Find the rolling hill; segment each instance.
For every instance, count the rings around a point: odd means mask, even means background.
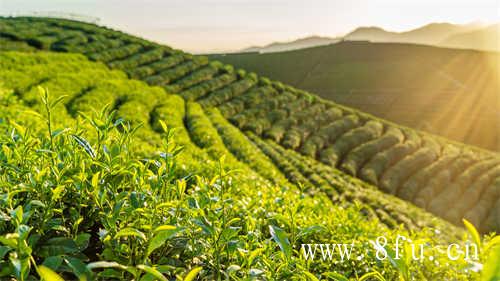
[[[465,216],[484,232],[500,229],[500,158],[498,154],[397,125],[255,74],[106,28],[67,20],[36,18],[0,18],[0,35],[3,48],[25,52],[0,52],[0,101],[1,187],[2,197],[0,229],[2,248],[0,276],[20,279],[33,278],[33,273],[54,278],[55,271],[67,278],[131,279],[146,280],[177,278],[287,279],[309,276],[316,279],[322,274],[355,278],[367,272],[382,272],[390,280],[411,271],[418,278],[446,280],[476,278],[478,274],[467,269],[467,263],[436,256],[418,263],[407,264],[408,271],[395,268],[388,262],[375,261],[375,252],[365,250],[378,235],[387,235],[392,241],[399,234],[434,245],[445,245],[464,236],[460,229],[422,209],[427,210],[456,224]],[[316,260],[312,262],[299,258],[301,243],[328,243],[355,240],[364,246],[355,250],[356,260],[333,265]]]
[[[494,150],[500,149],[500,140],[498,124],[498,115],[500,82],[498,66],[499,54],[479,51],[450,49],[408,44],[356,42],[343,42],[332,45],[288,52],[268,54],[241,54],[215,55],[210,57],[243,68],[318,94],[322,97],[375,115],[408,126],[421,129],[459,141]]]

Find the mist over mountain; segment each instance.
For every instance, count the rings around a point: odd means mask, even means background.
[[[315,36],[307,37],[288,42],[277,42],[261,47],[257,46],[246,48],[239,52],[257,52],[264,53],[288,51],[332,44],[342,40],[353,41],[387,42],[398,43],[407,43],[459,48],[463,48],[483,50],[499,50],[499,24],[487,26],[477,23],[466,24],[436,23],[431,23],[421,27],[407,31],[401,32],[395,32],[386,30],[377,26],[359,27],[343,36],[334,38]]]
[[[447,38],[453,35],[473,30],[477,28],[477,25],[473,24],[467,25],[457,25],[446,23],[432,23],[410,31],[400,32],[395,32],[387,31],[381,28],[375,27],[360,27],[344,36],[344,40],[366,40],[374,42],[390,42],[411,43],[431,45],[437,45]]]
[[[447,38],[440,43],[440,44],[448,47],[459,48],[465,48],[485,50],[500,50],[500,24],[494,24],[487,27],[453,35]]]
[[[307,37],[288,42],[278,42],[272,43],[268,45],[260,47],[261,46],[255,46],[244,49],[240,52],[258,52],[262,53],[277,52],[287,51],[307,48],[311,47],[327,45],[338,42],[342,39],[340,38],[335,38],[316,36]]]

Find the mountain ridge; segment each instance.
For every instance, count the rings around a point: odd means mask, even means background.
[[[475,49],[479,50],[500,51],[499,46],[497,41],[487,40],[493,35],[498,33],[498,29],[497,25],[487,25],[478,23],[462,24],[443,23],[430,23],[410,30],[398,32],[390,31],[377,26],[361,26],[349,32],[342,36],[334,37],[310,36],[301,38],[286,42],[275,42],[261,47],[257,46],[249,47],[236,52],[236,53],[257,52],[263,53],[287,51],[307,48],[327,45],[344,40],[353,41],[387,42],[396,43],[406,43],[430,45],[442,47],[463,48]],[[477,42],[477,37],[486,42]]]
[[[314,35],[309,36],[291,41],[281,42],[276,42],[263,46],[255,46],[246,48],[240,51],[245,53],[250,52],[258,52],[262,53],[287,51],[306,48],[310,47],[321,46],[330,44],[338,42],[341,38],[333,38]]]

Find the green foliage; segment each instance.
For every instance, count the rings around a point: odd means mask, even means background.
[[[482,182],[469,188],[470,182],[458,183],[460,190],[451,196],[448,186],[455,186],[455,181],[459,176],[443,171],[446,162],[456,156],[458,161],[468,157],[463,151],[472,151],[481,162],[489,157],[488,153],[470,148],[460,149],[456,145],[428,135],[413,132],[348,108],[318,98],[304,91],[243,71],[234,71],[233,67],[216,62],[211,63],[204,57],[193,56],[176,50],[117,32],[77,23],[24,19],[19,22],[7,20],[6,29],[9,38],[24,40],[33,47],[69,52],[80,52],[111,67],[126,70],[129,76],[141,79],[152,85],[161,85],[168,93],[178,93],[190,101],[199,101],[203,107],[218,106],[222,114],[241,129],[252,131],[258,135],[275,140],[286,148],[293,149],[379,186],[382,190],[402,197],[447,218],[456,223],[465,215],[483,230],[495,230],[497,224],[495,216],[488,214],[488,207],[495,206],[498,196],[493,173],[479,176]],[[94,88],[75,85],[79,92],[66,104],[72,117],[76,116],[78,111],[88,112],[92,106],[102,107],[106,104],[117,110],[118,116],[128,120],[132,126],[144,126],[139,130],[150,151],[158,139],[147,135],[148,124],[151,119],[147,112],[151,112],[158,104],[158,100],[149,101],[144,95],[113,95],[114,89],[105,97]],[[35,23],[42,30],[50,30],[50,35],[29,29],[27,25]],[[449,212],[442,211],[457,200],[462,203]],[[28,90],[25,99],[36,104],[36,97]],[[442,148],[455,145],[458,155]],[[431,181],[421,180],[429,174],[438,175]],[[44,81],[45,77],[40,77],[42,84],[57,84],[56,81]],[[439,198],[441,208],[431,201],[433,197]],[[364,124],[380,124],[379,128],[360,126]],[[484,194],[494,197],[490,201]],[[312,184],[318,183],[316,178]]]
[[[396,128],[390,128],[380,137],[373,140],[360,145],[355,148],[350,152],[348,154],[340,167],[352,175],[356,175],[361,167],[375,155],[380,151],[383,151],[400,142],[404,139],[404,137],[400,130]]]
[[[226,120],[222,116],[217,109],[213,109],[208,112],[208,115],[214,126],[216,127],[219,134],[228,150],[239,160],[245,163],[260,175],[269,180],[279,184],[285,184],[286,180],[278,169],[274,165],[268,157],[264,154],[240,131]]]
[[[452,154],[444,148],[448,145],[472,152],[475,163],[468,165],[464,161],[449,173],[459,188],[456,196],[444,197],[444,209],[456,203],[448,199],[468,197],[475,200],[466,205],[493,204],[493,212],[481,215],[491,227],[485,228],[481,219],[480,229],[495,230],[499,201],[467,196],[467,189],[476,178],[481,178],[481,190],[490,190],[496,155],[448,142],[392,124],[321,99],[303,91],[240,71],[233,76],[231,68],[117,32],[75,22],[28,18],[7,20],[7,32],[20,40],[41,37],[38,30],[67,34],[68,38],[51,43],[50,48],[83,53],[117,68],[132,66],[127,73],[157,87],[149,87],[143,82],[128,80],[123,72],[108,70],[103,64],[90,62],[80,55],[0,53],[0,69],[3,82],[11,89],[1,96],[1,173],[2,213],[9,218],[0,222],[3,249],[8,250],[1,260],[4,277],[38,276],[36,268],[41,264],[65,278],[160,280],[185,277],[205,279],[293,279],[302,276],[315,280],[321,273],[334,271],[348,278],[356,278],[371,270],[384,273],[387,279],[397,278],[401,271],[388,262],[377,262],[371,252],[366,259],[337,264],[304,261],[297,247],[302,243],[326,243],[334,241],[357,241],[367,248],[370,240],[382,234],[393,240],[399,234],[437,246],[454,241],[461,231],[403,201],[380,192],[376,188],[336,170],[356,151],[364,151],[357,169],[373,183],[388,182],[388,188],[398,188],[415,173]],[[407,263],[407,273],[432,280],[469,279],[478,275],[466,270],[464,262],[439,259],[439,266],[432,261]],[[414,166],[409,159],[427,159],[422,151],[436,151],[436,159],[413,170],[402,169],[403,174],[386,172],[405,165]],[[384,145],[374,142],[392,130],[405,135],[396,142]],[[319,161],[332,146],[336,156],[335,165],[325,165]],[[52,98],[39,99],[38,85],[48,89]],[[426,193],[420,184],[414,194]],[[266,140],[260,136],[276,138],[279,143]],[[178,91],[183,96],[169,95],[169,91]],[[447,178],[440,168],[440,181]],[[361,247],[355,255],[366,255]],[[457,161],[466,156],[459,151]],[[222,118],[212,107],[219,107]],[[71,45],[86,40],[91,43]],[[247,131],[245,137],[237,127]],[[62,103],[52,106],[52,100]]]

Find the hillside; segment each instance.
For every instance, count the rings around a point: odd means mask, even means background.
[[[361,248],[355,250],[356,260],[334,265],[300,259],[299,244],[355,240],[366,247],[379,235],[387,235],[392,241],[399,234],[434,245],[445,245],[463,236],[461,230],[407,202],[412,202],[456,224],[465,216],[484,232],[500,229],[499,158],[496,154],[402,127],[254,74],[95,25],[63,20],[31,18],[2,18],[0,22],[0,35],[8,47],[33,53],[0,53],[0,78],[2,82],[0,119],[2,151],[2,192],[10,202],[0,208],[10,219],[0,221],[2,251],[12,254],[1,256],[2,276],[27,277],[34,265],[44,263],[35,270],[50,268],[68,278],[97,275],[102,279],[130,279],[151,280],[201,275],[202,279],[233,278],[289,279],[302,276],[319,277],[321,273],[340,274],[353,279],[367,272],[382,272],[389,281],[409,272],[418,279],[446,280],[475,278],[478,274],[466,269],[468,263],[437,257],[407,264],[407,271],[393,267],[389,261],[377,262],[372,251]],[[49,91],[52,99],[45,103],[38,96],[38,86]],[[56,54],[43,51],[79,53],[75,54]],[[109,116],[105,108],[116,111]]]
[[[322,97],[410,127],[422,129],[458,141],[493,150],[500,150],[500,131],[497,126],[500,83],[498,65],[500,54],[467,50],[448,49],[417,45],[361,42],[344,42],[333,45],[281,53],[265,54],[230,54],[223,56],[212,56],[211,58],[243,68],[318,94]]]
[[[103,62],[112,68],[124,69],[129,77],[142,80],[151,85],[158,85],[169,93],[178,94],[188,101],[196,101],[206,108],[218,107],[223,116],[244,131],[251,131],[265,139],[273,140],[286,148],[296,150],[331,167],[336,167],[376,185],[383,191],[401,196],[408,200],[420,199],[418,192],[427,188],[427,182],[417,182],[410,196],[406,198],[403,185],[413,176],[422,172],[427,180],[427,172],[434,174],[443,170],[450,174],[447,178],[451,182],[458,181],[460,192],[455,192],[448,182],[437,183],[436,192],[442,195],[444,202],[433,204],[427,201],[422,205],[458,224],[463,216],[469,211],[467,218],[473,220],[476,225],[483,224],[482,229],[487,230],[496,229],[496,211],[477,214],[472,208],[476,204],[483,205],[480,196],[482,190],[494,191],[494,196],[485,195],[486,204],[494,206],[498,200],[495,188],[487,188],[496,177],[496,164],[482,166],[483,159],[496,158],[496,154],[465,146],[457,144],[392,124],[365,114],[316,97],[308,93],[241,70],[234,70],[231,66],[209,61],[204,57],[194,56],[121,33],[88,25],[65,21],[22,18],[3,20],[7,25],[1,33],[19,41],[25,40],[30,46],[62,51],[82,52],[91,59]],[[456,172],[445,165],[434,165],[449,157],[448,153],[466,159],[472,158],[471,162],[466,161],[458,166]],[[475,188],[472,180],[484,174],[485,179],[480,188]],[[445,187],[459,198],[448,197]],[[467,192],[478,192],[477,197],[469,197]],[[458,176],[463,173],[468,178],[462,182]],[[401,174],[401,170],[407,165],[413,166]],[[450,208],[447,204],[464,206],[459,208]],[[33,25],[38,27],[36,31],[41,35],[33,34]],[[475,171],[472,179],[469,175],[469,168]],[[390,142],[386,141],[386,132],[390,132],[389,136]],[[30,33],[23,32],[23,27],[29,29]],[[82,40],[91,41],[81,45]],[[293,175],[286,175],[293,181]],[[476,161],[480,168],[476,168]]]
[[[83,217],[84,221],[69,220],[61,221],[57,211],[38,211],[22,222],[36,229],[29,237],[41,236],[41,242],[29,246],[37,259],[48,261],[61,254],[70,268],[80,261],[95,262],[95,256],[130,266],[144,258],[153,265],[169,264],[158,250],[149,253],[149,244],[138,244],[129,261],[117,258],[128,254],[117,246],[127,247],[128,241],[119,238],[131,229],[154,240],[154,229],[167,225],[177,226],[178,237],[161,247],[183,252],[184,267],[175,272],[167,267],[160,272],[170,277],[212,260],[217,251],[208,233],[198,231],[196,224],[210,224],[214,232],[222,231],[227,225],[217,224],[219,203],[202,202],[206,196],[220,196],[231,200],[232,209],[223,215],[235,230],[230,239],[249,244],[245,250],[266,253],[263,257],[257,257],[254,266],[263,272],[258,274],[274,280],[304,273],[300,269],[289,268],[274,272],[265,266],[273,250],[272,246],[261,248],[267,236],[247,237],[243,230],[266,234],[268,225],[279,225],[289,232],[297,231],[296,243],[310,239],[327,242],[333,229],[341,222],[347,230],[336,234],[343,238],[357,234],[348,232],[355,228],[368,237],[375,237],[401,224],[410,232],[430,227],[447,234],[434,237],[439,241],[452,241],[458,230],[403,202],[378,193],[375,189],[340,172],[313,164],[306,169],[319,170],[304,174],[305,167],[296,164],[300,156],[290,153],[275,155],[269,152],[277,149],[272,144],[257,140],[254,144],[214,110],[205,111],[197,104],[183,101],[180,96],[166,94],[161,88],[148,86],[142,82],[127,79],[125,73],[108,70],[104,65],[90,62],[80,55],[0,53],[0,75],[3,85],[14,91],[3,90],[0,101],[0,117],[2,130],[13,131],[19,139],[14,142],[8,134],[1,134],[0,141],[10,147],[2,153],[3,176],[12,177],[10,184],[28,184],[25,179],[37,171],[46,169],[46,161],[57,161],[62,170],[42,174],[25,188],[40,188],[38,180],[68,182],[55,196],[57,186],[49,186],[25,198],[10,201],[12,205],[23,204],[24,209],[57,203],[57,210],[64,210],[76,205],[80,210],[75,215]],[[51,109],[54,145],[44,132],[44,123],[33,114],[25,115],[28,110],[45,113],[38,91],[39,86],[49,90],[52,101],[64,96],[61,104]],[[274,163],[289,166],[302,183],[308,185],[305,194],[285,179]],[[181,216],[171,217],[166,209],[155,214],[151,213],[163,204],[175,204],[187,209]],[[377,267],[372,261],[360,261],[358,265],[336,268],[348,276],[354,268]],[[189,190],[185,196],[155,191],[155,185],[164,188],[183,188]],[[167,146],[160,119],[176,129]],[[287,226],[286,218],[293,206],[300,206],[302,212],[295,214],[293,230]],[[116,116],[96,115],[92,108],[103,108],[107,105],[116,111]],[[128,278],[125,270],[99,273],[100,277]],[[84,276],[93,274],[88,270],[78,273],[61,266],[52,266],[54,270]],[[185,149],[175,157],[166,158],[157,152],[175,153],[177,144]],[[205,279],[215,278],[216,269],[205,264]],[[92,189],[97,185],[111,193],[101,199]],[[234,254],[221,257],[223,264],[240,262]],[[126,176],[132,172],[140,174],[142,183],[132,183]],[[13,231],[13,223],[3,221],[2,232]],[[201,212],[188,206],[193,201],[209,211]],[[95,210],[81,209],[95,200],[100,201]],[[218,178],[220,162],[224,171],[240,170]],[[127,133],[126,127],[134,128],[139,122],[143,125],[132,135]],[[178,249],[179,243],[197,248],[192,251]],[[219,184],[226,185],[223,195],[213,188]],[[77,227],[78,232],[75,237],[63,230]],[[448,272],[432,270],[436,276],[444,276]],[[1,277],[9,276],[9,270],[2,268]],[[320,270],[322,263],[316,263],[310,270]],[[40,155],[31,155],[31,149],[44,152]],[[182,240],[187,237],[196,241],[194,245]],[[52,222],[46,226],[38,224],[43,219]],[[7,151],[22,153],[16,159]],[[148,174],[156,174],[161,178],[147,179]],[[44,192],[55,195],[40,198],[39,194]],[[107,234],[99,239],[95,229]],[[97,139],[96,131],[109,136]],[[118,212],[112,217],[105,215],[118,208]],[[203,260],[192,264],[192,256]],[[243,271],[234,276],[247,276],[248,272]],[[65,243],[65,249],[58,249],[58,243]],[[275,213],[268,218],[262,212]],[[422,239],[434,236],[426,232]],[[155,162],[160,163],[163,171],[155,166]],[[313,187],[312,180],[322,182]],[[155,219],[161,214],[166,217],[162,220]],[[194,179],[191,174],[206,177]],[[237,207],[240,203],[252,208]],[[276,197],[283,201],[275,205]],[[150,206],[142,211],[138,206]],[[144,163],[142,156],[151,159]],[[148,245],[148,256],[143,256]],[[52,159],[51,151],[58,154]],[[224,162],[218,161],[225,154]],[[73,182],[77,177],[81,183]]]

